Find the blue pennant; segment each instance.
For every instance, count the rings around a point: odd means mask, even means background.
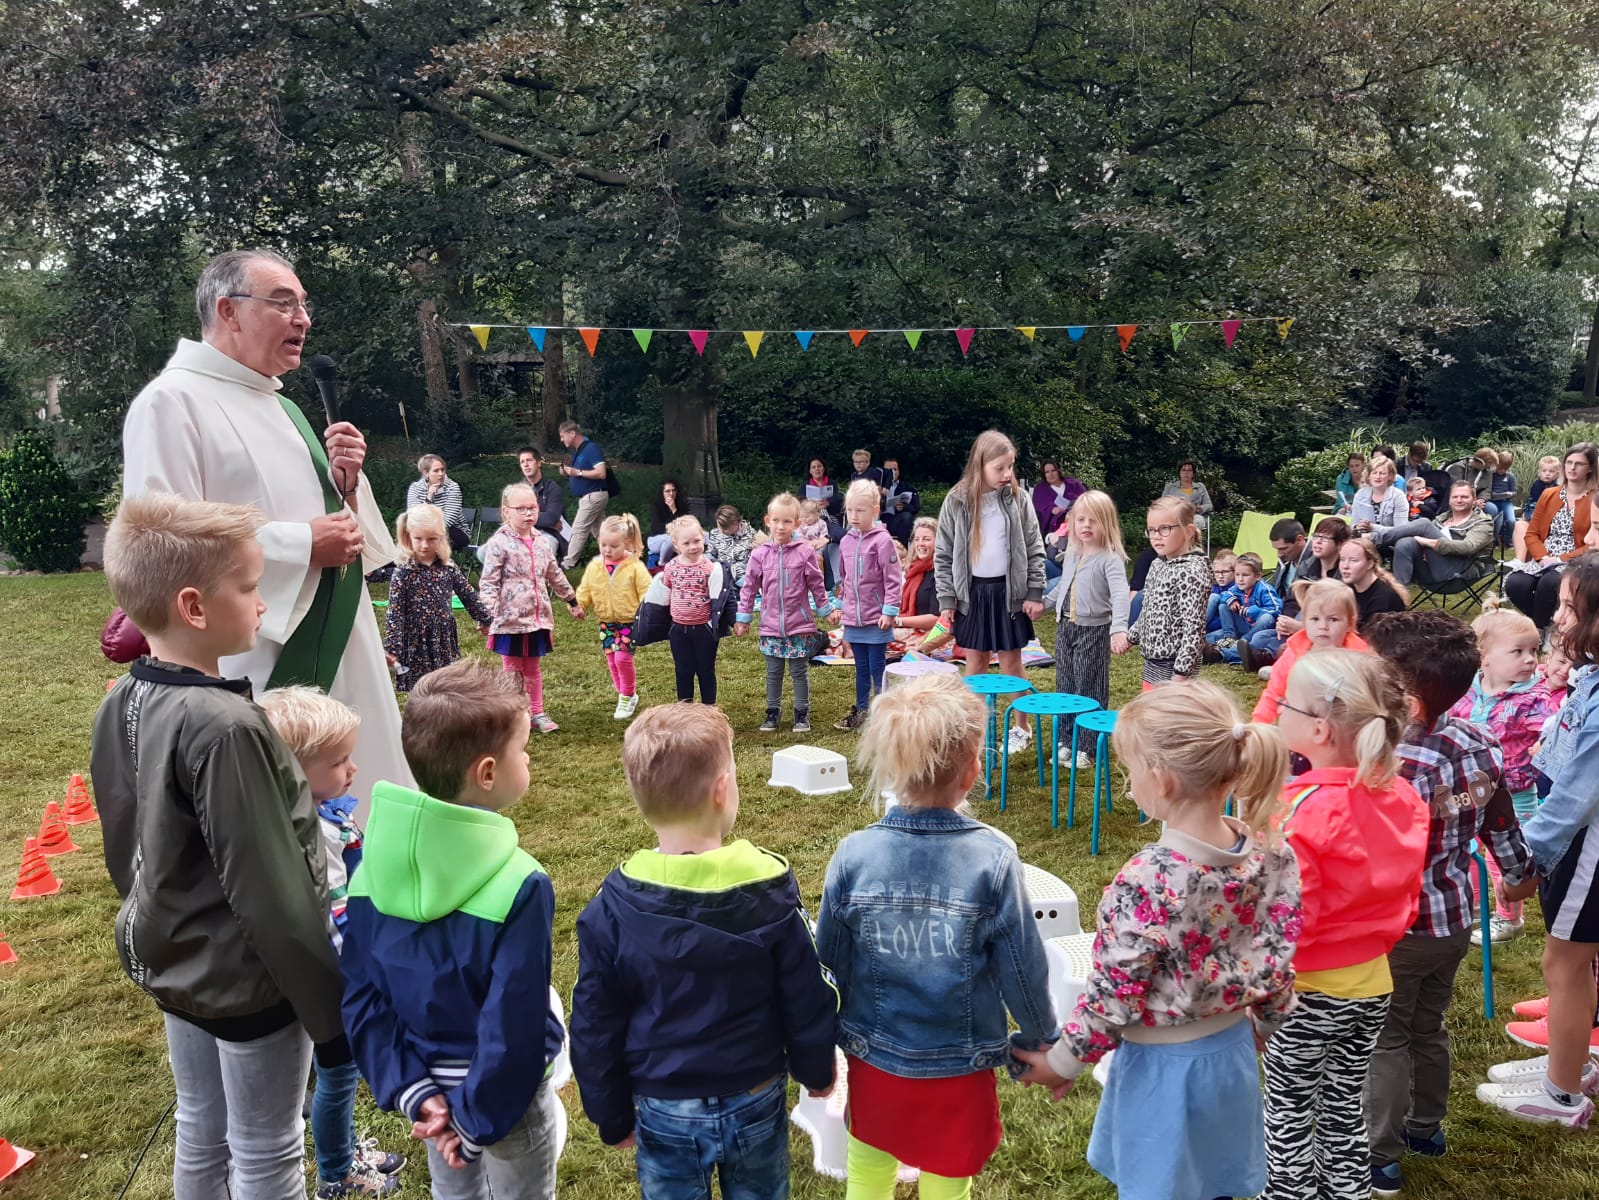
[[[1086,329],[1086,326],[1071,326],[1066,329],[1069,339],[1074,342],[1080,341]]]
[[[543,327],[526,327],[527,331],[537,350],[542,353],[544,350],[547,329]]]
[[[814,331],[794,331],[794,335],[799,343],[803,351],[808,351],[809,347],[814,336]]]

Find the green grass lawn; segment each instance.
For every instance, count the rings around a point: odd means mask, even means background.
[[[100,827],[73,827],[82,852],[50,860],[65,886],[54,898],[0,905],[0,928],[22,959],[0,970],[0,1135],[40,1153],[36,1162],[0,1187],[7,1200],[56,1200],[115,1196],[172,1092],[157,1013],[120,972],[109,935],[117,901],[100,858]],[[8,896],[26,834],[33,833],[47,801],[61,798],[70,772],[87,772],[88,730],[111,669],[98,652],[98,629],[111,604],[100,575],[0,579],[0,640],[10,659],[0,683],[0,864]],[[607,871],[650,838],[625,790],[617,755],[623,726],[609,717],[615,700],[591,624],[579,629],[559,614],[558,647],[545,672],[549,710],[563,729],[534,741],[531,798],[512,811],[526,845],[552,873],[559,901],[554,938],[556,985],[569,996],[577,968],[574,920]],[[1457,1065],[1447,1159],[1406,1161],[1407,1196],[1425,1199],[1599,1196],[1599,1152],[1590,1136],[1511,1123],[1479,1107],[1472,1091],[1488,1064],[1523,1053],[1482,1017],[1479,958],[1464,965],[1451,1021]],[[839,837],[873,819],[867,800],[858,793],[814,798],[766,788],[771,752],[795,741],[792,735],[755,734],[763,709],[761,665],[753,642],[728,642],[721,654],[721,703],[735,724],[743,803],[737,832],[790,857],[808,904],[817,904],[826,863]],[[1057,1107],[1041,1091],[1001,1086],[1006,1140],[975,1188],[980,1197],[1108,1197],[1113,1191],[1083,1161],[1098,1089],[1089,1084]],[[1086,919],[1117,866],[1148,838],[1129,805],[1108,817],[1102,856],[1089,856],[1087,828],[1051,830],[1047,799],[1024,769],[1013,774],[1009,812],[985,805],[982,814],[1015,838],[1025,858],[1062,876],[1078,891]],[[560,1167],[561,1195],[586,1200],[636,1195],[630,1154],[602,1148],[568,1087],[572,1136]],[[814,743],[850,753],[851,737],[828,728],[853,702],[853,671],[846,667],[813,672]],[[1496,970],[1500,1007],[1539,992],[1537,935],[1503,947]],[[161,1130],[128,1195],[143,1198],[170,1196],[171,1122]],[[640,680],[646,704],[672,698],[669,654],[660,646],[640,654]],[[841,1186],[811,1173],[809,1140],[795,1134],[795,1194],[805,1200],[842,1195]],[[393,1149],[407,1145],[406,1125],[364,1101],[357,1120]],[[1212,667],[1205,672],[1251,703],[1260,685],[1238,670]],[[1137,690],[1136,660],[1117,660],[1112,700],[1122,704]],[[404,1172],[403,1197],[426,1196],[426,1169],[418,1162]],[[1040,685],[1052,688],[1053,672],[1038,672]],[[463,643],[482,648],[463,626]]]

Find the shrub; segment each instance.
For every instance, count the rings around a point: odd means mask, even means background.
[[[1301,455],[1282,464],[1276,472],[1273,496],[1273,511],[1292,511],[1300,515],[1307,515],[1312,507],[1334,502],[1323,493],[1331,489],[1346,466],[1350,448],[1347,443]]]
[[[95,506],[60,463],[48,438],[37,432],[20,433],[6,450],[0,452],[0,544],[24,569],[46,571],[70,571],[78,568],[86,543],[84,527]]]

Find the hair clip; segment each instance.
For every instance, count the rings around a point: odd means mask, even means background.
[[[1232,728],[1232,735],[1235,741],[1242,741],[1246,735],[1247,727],[1244,723],[1236,723]]]
[[[1341,671],[1329,682],[1322,698],[1326,703],[1334,703],[1339,697],[1339,690],[1345,679],[1345,675]]]

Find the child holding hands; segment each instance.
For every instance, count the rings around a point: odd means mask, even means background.
[[[1066,1014],[1062,1038],[1048,1052],[1018,1050],[1016,1056],[1031,1065],[1022,1080],[1066,1092],[1079,1073],[1119,1045],[1088,1147],[1088,1163],[1114,1183],[1122,1200],[1210,1200],[1217,1196],[1256,1195],[1267,1183],[1256,1046],[1281,1025],[1294,1005],[1292,961],[1300,928],[1299,876],[1293,852],[1274,836],[1288,754],[1276,729],[1247,724],[1229,692],[1203,681],[1140,695],[1121,710],[1113,741],[1132,775],[1132,794],[1143,811],[1164,823],[1159,842],[1147,846],[1122,867],[1099,903],[1091,973],[1074,1013]],[[1240,818],[1224,814],[1229,798],[1238,802]]]
[[[1212,584],[1211,571],[1198,544],[1199,537],[1193,505],[1179,496],[1159,498],[1149,509],[1146,532],[1158,557],[1149,570],[1140,611],[1128,630],[1129,643],[1142,647],[1144,659],[1142,689],[1146,691],[1173,681],[1188,679],[1199,671],[1205,637],[1205,611]]]
[[[1130,645],[1127,637],[1129,604],[1125,554],[1115,504],[1107,494],[1098,490],[1084,492],[1074,503],[1066,519],[1067,542],[1060,559],[1061,579],[1057,587],[1055,656],[1057,692],[1087,696],[1109,707],[1110,655],[1126,653]],[[1061,721],[1060,750],[1070,747],[1074,718],[1068,716]],[[1078,766],[1088,766],[1089,757],[1081,751]]]
[[[904,575],[893,538],[878,520],[881,492],[871,480],[859,479],[851,483],[845,495],[844,509],[848,526],[840,548],[841,577],[839,609],[833,619],[844,626],[843,638],[853,652],[856,676],[856,707],[834,725],[834,729],[858,730],[865,721],[872,696],[882,692],[888,643],[893,640],[894,620],[899,614]]]
[[[460,658],[459,633],[450,598],[456,595],[480,630],[486,632],[493,617],[460,568],[453,564],[442,511],[431,504],[421,504],[400,514],[396,521],[396,541],[402,560],[390,577],[384,648],[390,666],[397,668],[396,689],[407,692],[427,673]]]
[[[644,547],[637,519],[629,514],[607,516],[600,525],[597,537],[600,553],[590,561],[576,590],[577,605],[596,616],[602,649],[618,699],[612,718],[619,720],[632,718],[638,703],[633,647],[633,624],[652,579],[639,559]]]
[[[791,493],[780,493],[769,501],[765,525],[772,539],[756,548],[750,556],[736,614],[735,635],[745,635],[752,621],[755,598],[760,596],[759,650],[766,659],[766,713],[761,732],[775,732],[780,718],[783,675],[786,663],[794,691],[794,733],[809,732],[809,660],[816,651],[816,612],[825,613],[831,607],[815,549],[795,536],[800,504]]]

